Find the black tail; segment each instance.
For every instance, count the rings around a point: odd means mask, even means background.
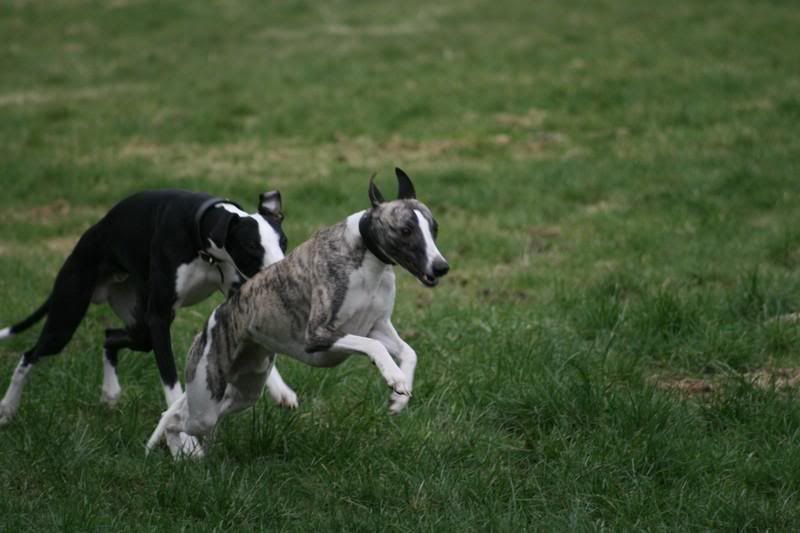
[[[49,312],[49,297],[40,307],[29,316],[20,322],[4,330],[0,330],[0,339],[12,336],[29,328],[41,320]]]

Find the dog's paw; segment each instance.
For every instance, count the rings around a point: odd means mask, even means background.
[[[13,418],[16,412],[16,409],[11,408],[8,406],[0,403],[0,427],[1,427],[9,423]]]
[[[400,413],[407,405],[410,399],[410,394],[399,394],[393,391],[390,396],[389,407],[389,414],[396,415]]]
[[[278,390],[268,389],[270,396],[277,405],[290,409],[295,409],[298,407],[299,403],[297,395],[294,391],[287,386]]]
[[[396,379],[389,380],[388,383],[393,390],[393,394],[397,395],[401,395],[409,397],[411,396],[411,391],[407,384],[404,376]]]
[[[201,444],[198,439],[183,432],[177,433],[167,431],[166,437],[167,444],[173,458],[177,460],[182,459],[201,459],[205,454]]]
[[[109,391],[102,389],[100,401],[104,404],[109,408],[114,408],[117,404],[121,396],[121,390],[113,391]]]

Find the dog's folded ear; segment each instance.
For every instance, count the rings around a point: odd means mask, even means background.
[[[259,201],[258,211],[264,218],[280,221],[282,221],[284,217],[282,210],[282,203],[280,191],[271,191],[260,194]]]
[[[398,199],[416,199],[416,195],[415,190],[410,178],[403,170],[396,166],[395,171],[398,182]]]
[[[376,175],[374,172],[370,179],[369,188],[369,198],[371,203],[373,207],[377,207],[377,206],[385,201],[383,196],[374,182],[374,179]]]
[[[227,237],[231,228],[239,218],[237,215],[224,211],[214,220],[212,228],[209,232],[208,237],[217,248],[224,248],[227,240]]]

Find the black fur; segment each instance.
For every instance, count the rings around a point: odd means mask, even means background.
[[[17,333],[28,328],[46,315],[47,319],[34,347],[24,353],[24,365],[36,363],[40,358],[59,353],[70,340],[85,314],[97,287],[113,277],[123,276],[135,294],[136,303],[132,311],[132,321],[123,329],[106,329],[105,346],[108,360],[116,366],[118,350],[125,348],[137,351],[154,351],[162,382],[172,387],[178,379],[171,345],[170,326],[174,318],[174,306],[177,300],[176,287],[176,273],[179,266],[194,261],[209,238],[219,247],[225,247],[241,273],[250,278],[261,269],[264,252],[257,223],[252,219],[240,217],[221,208],[207,210],[198,217],[198,209],[213,199],[210,195],[186,191],[167,189],[140,192],[119,202],[98,222],[84,233],[56,276],[51,294],[42,306],[26,319],[11,327],[11,333]],[[267,220],[278,233],[285,247],[285,236],[281,229],[282,215],[274,213]]]

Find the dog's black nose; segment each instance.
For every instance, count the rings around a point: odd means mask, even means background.
[[[442,277],[448,273],[450,268],[448,263],[443,260],[435,260],[432,266],[432,270],[435,277]]]

